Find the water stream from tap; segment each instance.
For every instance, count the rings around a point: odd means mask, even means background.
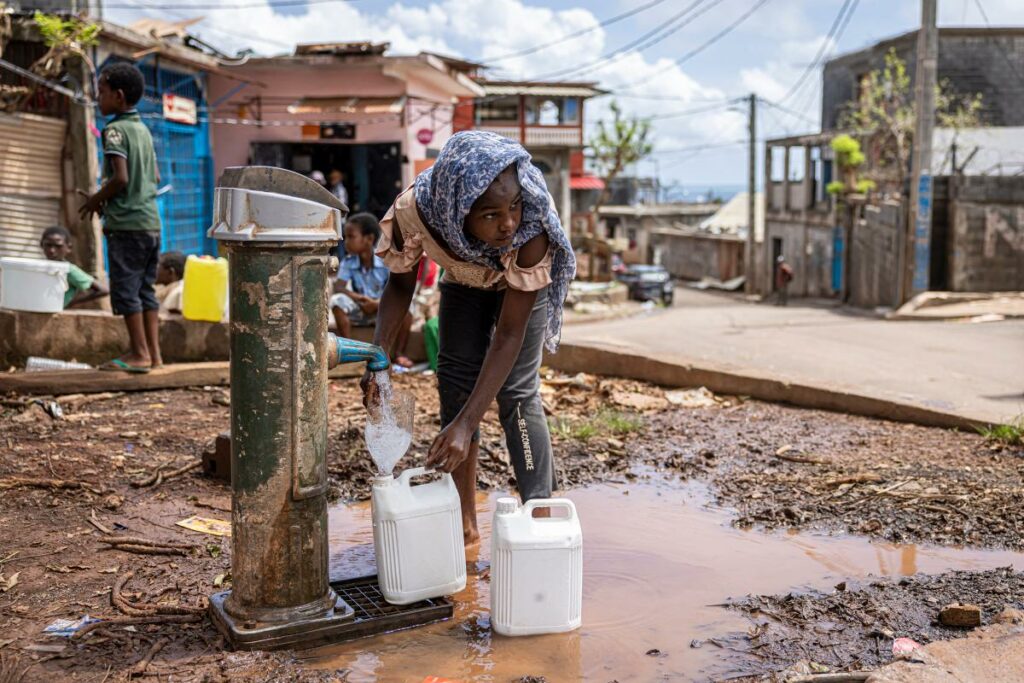
[[[395,393],[391,384],[388,370],[374,372],[374,380],[379,392],[379,407],[371,408],[367,421],[364,434],[367,447],[380,475],[387,475],[392,473],[397,463],[407,451],[411,443],[413,409],[410,396],[405,396],[403,401],[398,398],[403,395]]]

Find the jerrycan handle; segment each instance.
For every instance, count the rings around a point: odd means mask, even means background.
[[[434,469],[423,467],[414,467],[416,468],[405,469],[398,478],[398,483],[402,485],[408,486],[411,479],[415,477],[434,473]]]
[[[524,504],[523,509],[525,514],[532,520],[537,522],[560,521],[561,519],[574,520],[577,516],[575,505],[571,500],[565,499],[532,499]],[[565,509],[568,513],[566,518],[552,518],[548,519],[542,518],[537,519],[533,518],[532,511],[536,508],[542,508]]]

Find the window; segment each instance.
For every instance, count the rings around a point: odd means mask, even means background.
[[[771,175],[770,180],[773,182],[782,182],[785,178],[786,169],[785,168],[785,148],[774,146],[770,148],[770,161]]]
[[[477,124],[488,122],[519,122],[519,98],[515,96],[490,98],[477,101],[475,109]]]
[[[790,182],[803,182],[806,171],[806,148],[803,146],[794,146],[789,148],[789,161],[788,178]]]
[[[578,125],[580,120],[579,111],[579,99],[574,97],[528,97],[526,101],[526,124],[531,125],[548,126],[571,125]]]

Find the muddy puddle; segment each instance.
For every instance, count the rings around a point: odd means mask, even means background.
[[[752,594],[773,594],[801,588],[828,589],[840,581],[868,576],[896,576],[960,569],[985,569],[1009,565],[1024,568],[1024,553],[889,544],[856,537],[738,530],[729,526],[730,512],[707,508],[708,493],[698,485],[669,482],[656,473],[640,471],[640,479],[627,485],[606,484],[572,491],[584,528],[584,626],[573,634],[523,638],[493,637],[489,628],[489,581],[474,570],[485,566],[489,557],[490,520],[496,495],[481,496],[478,501],[483,541],[478,549],[467,553],[472,565],[466,591],[454,596],[457,612],[451,621],[303,653],[306,665],[349,673],[346,681],[419,682],[431,675],[458,680],[502,683],[526,676],[544,676],[550,683],[577,680],[600,681],[704,680],[733,677],[745,672],[728,651],[708,646],[693,649],[690,642],[746,629],[751,625],[740,615],[717,606],[729,598]],[[345,578],[374,572],[370,508],[368,504],[334,507],[330,515],[331,578]]]

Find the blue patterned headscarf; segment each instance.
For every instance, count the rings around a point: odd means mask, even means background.
[[[542,232],[547,233],[552,247],[552,282],[548,289],[548,312],[545,345],[550,352],[557,350],[562,324],[562,308],[576,267],[574,253],[557,215],[541,171],[532,164],[530,155],[520,144],[492,133],[480,131],[465,131],[453,135],[444,146],[434,165],[419,174],[415,182],[415,196],[418,208],[431,227],[440,234],[450,249],[462,260],[501,271],[500,255],[506,251],[519,248]],[[500,173],[512,164],[516,164],[522,192],[522,218],[511,245],[500,250],[492,247],[465,232],[464,221],[474,203],[488,188]]]

